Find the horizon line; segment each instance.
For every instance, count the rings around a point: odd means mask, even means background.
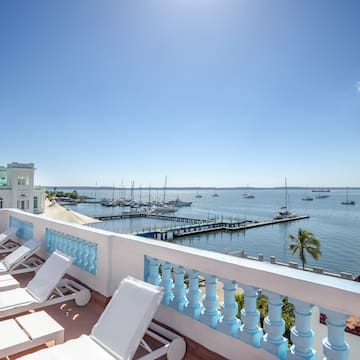
[[[54,188],[59,189],[87,189],[110,190],[125,190],[129,189],[140,190],[165,190],[163,189],[172,190],[237,190],[235,189],[244,190],[268,190],[285,189],[285,186],[268,186],[270,187],[262,186],[257,187],[241,186],[227,186],[223,187],[205,186],[173,186],[169,187],[159,186],[134,187],[118,186],[98,186],[78,185],[70,186],[72,185],[54,186],[45,185],[44,187],[48,189]],[[349,189],[356,190],[360,190],[360,186],[355,186],[351,187],[347,186],[340,186],[320,187],[298,186],[287,186],[287,190],[312,190],[315,192],[323,192],[327,190],[343,190]]]

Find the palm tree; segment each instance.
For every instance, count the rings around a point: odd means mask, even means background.
[[[305,252],[309,253],[313,259],[317,260],[321,254],[320,247],[320,240],[316,239],[313,233],[309,231],[303,230],[299,228],[297,236],[289,235],[289,237],[294,243],[289,245],[289,249],[292,251],[291,255],[294,256],[298,250],[299,252],[299,257],[302,263],[303,269],[305,269],[306,259]]]

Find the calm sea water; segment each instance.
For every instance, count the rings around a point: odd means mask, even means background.
[[[290,210],[300,215],[305,214],[311,215],[309,219],[234,232],[218,232],[186,237],[170,241],[188,246],[220,252],[231,252],[243,249],[250,255],[264,254],[266,261],[271,256],[275,256],[277,260],[285,262],[292,261],[299,261],[297,257],[293,258],[288,250],[289,240],[289,234],[296,235],[299,228],[312,231],[321,242],[322,255],[318,261],[314,261],[308,255],[306,263],[310,266],[321,266],[327,271],[338,273],[342,271],[349,272],[356,276],[360,275],[360,190],[353,190],[349,191],[349,197],[356,202],[355,206],[340,204],[346,198],[346,190],[331,190],[327,199],[315,199],[316,193],[307,192],[314,197],[314,201],[303,201],[302,197],[306,194],[303,190],[289,190],[289,206]],[[214,190],[200,190],[202,198],[194,198],[198,191],[190,190],[166,190],[166,200],[171,200],[177,197],[184,201],[193,201],[192,206],[180,208],[174,215],[202,218],[220,217],[237,219],[262,220],[272,219],[274,215],[284,203],[284,190],[250,190],[255,199],[243,199],[244,190],[217,190],[218,197],[213,197]],[[121,233],[132,233],[138,231],[174,225],[174,222],[140,218],[106,221],[92,226]],[[91,216],[107,214],[118,214],[124,210],[120,207],[108,208],[98,204],[79,204],[72,208],[77,211]],[[96,196],[97,199],[112,198],[114,192],[102,190],[78,191],[81,195]],[[136,192],[135,199],[149,200],[149,191]],[[163,199],[163,192],[153,191],[150,195],[152,199]],[[118,198],[124,194],[115,190],[114,197]]]

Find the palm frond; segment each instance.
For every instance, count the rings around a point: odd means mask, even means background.
[[[320,242],[314,235],[311,231],[304,230],[299,227],[297,237],[293,235],[289,235],[289,237],[293,243],[288,246],[289,250],[291,250],[291,255],[294,256],[299,250],[299,257],[304,269],[306,262],[306,253],[309,253],[313,259],[318,260],[321,254],[320,246]]]

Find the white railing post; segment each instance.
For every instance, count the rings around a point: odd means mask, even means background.
[[[266,333],[263,337],[261,347],[265,350],[275,355],[280,359],[283,360],[287,359],[288,347],[288,341],[283,335],[285,331],[285,322],[282,318],[282,308],[284,304],[283,301],[284,297],[280,295],[268,291],[261,292],[268,297],[268,316],[264,320],[264,329]]]
[[[241,320],[242,324],[240,327],[239,335],[238,335],[241,340],[253,346],[260,347],[260,343],[263,335],[263,330],[260,328],[258,326],[260,319],[260,312],[256,309],[258,292],[257,293],[257,289],[251,286],[245,286],[239,285],[244,291],[244,307],[241,311]]]
[[[349,345],[345,342],[344,335],[344,330],[346,326],[346,321],[347,315],[339,313],[329,310],[321,308],[323,309],[320,309],[321,313],[325,313],[327,317],[326,322],[328,331],[328,335],[323,341],[323,353],[325,356],[324,360],[345,360],[349,359]]]
[[[289,302],[295,306],[295,326],[291,330],[291,334],[290,336],[293,343],[290,349],[288,356],[288,360],[317,360],[316,351],[312,347],[314,340],[314,333],[311,329],[310,324],[311,316],[312,314],[311,309],[314,305],[298,300],[289,298]]]
[[[237,333],[240,326],[240,320],[236,317],[238,310],[238,306],[235,300],[236,282],[232,280],[222,279],[223,285],[224,297],[224,301],[221,305],[221,312],[222,316],[220,319],[218,326],[218,330],[228,335],[235,336]]]
[[[174,309],[182,313],[187,302],[186,295],[185,297],[186,291],[186,287],[184,281],[185,269],[181,266],[174,266],[174,279],[175,281],[173,291],[174,297],[172,301],[169,306]]]
[[[200,316],[200,321],[211,327],[215,329],[221,314],[217,309],[218,303],[217,288],[216,290],[217,280],[216,276],[210,275],[205,275],[205,284],[206,286],[205,290],[205,294],[203,298],[203,303],[204,309]]]
[[[171,269],[172,267],[170,263],[166,262],[161,262],[161,266],[162,278],[160,284],[160,286],[164,287],[165,290],[164,295],[162,302],[163,304],[168,305],[173,298],[174,296],[172,291],[173,287],[173,281],[171,277]]]
[[[199,288],[199,272],[192,269],[189,273],[189,287],[187,291],[186,290],[186,295],[188,302],[184,310],[184,314],[189,316],[196,320],[199,320],[201,311],[202,311],[203,307],[200,302],[201,296],[201,292]]]

